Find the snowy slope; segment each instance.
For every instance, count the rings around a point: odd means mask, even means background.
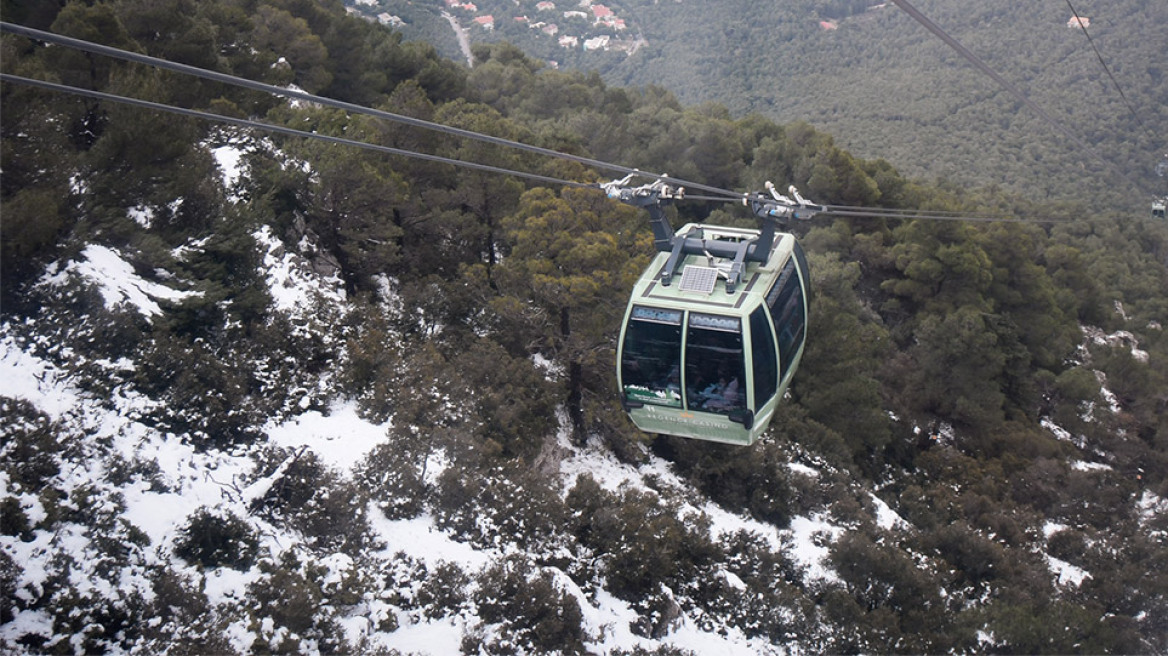
[[[173,388],[146,392],[152,361],[91,356],[74,345],[95,335],[94,325],[157,326],[202,292],[170,271],[141,275],[119,248],[93,243],[46,269],[34,291],[47,296],[99,298],[91,316],[55,316],[0,326],[1,498],[0,579],[7,601],[0,608],[0,644],[5,652],[238,652],[517,653],[552,650],[540,637],[551,632],[556,649],[606,654],[675,649],[700,654],[789,654],[855,649],[847,619],[857,598],[878,609],[900,593],[884,579],[927,580],[912,603],[949,605],[955,612],[992,602],[991,584],[961,579],[935,545],[895,510],[906,485],[875,489],[793,444],[776,474],[793,491],[789,521],[772,523],[718,506],[669,461],[642,448],[636,464],[619,459],[599,438],[580,445],[569,438],[567,412],[559,409],[535,471],[480,466],[485,458],[458,436],[452,421],[423,435],[391,412],[372,418],[359,400],[340,391],[339,365],[353,357],[353,332],[342,328],[356,307],[336,274],[313,266],[311,236],[289,244],[272,225],[249,232],[270,304],[269,330],[324,346],[326,364],[310,370],[292,357],[228,351],[237,366],[262,371],[260,396],[276,396],[259,420],[230,425],[248,438],[212,439],[193,398],[176,411]],[[1034,533],[1024,551],[1056,593],[1092,586],[1096,574],[1052,543],[1066,544],[1081,527],[1049,522],[1027,528],[1022,517],[1017,534]],[[964,527],[946,547],[988,558],[1004,552],[1006,539],[989,530]],[[244,142],[213,149],[230,199],[246,178]],[[1148,491],[1126,502],[1148,535],[1161,540],[1165,500]],[[471,416],[470,402],[427,380],[443,411],[453,417]],[[1086,478],[1115,473],[1102,462],[1063,462],[1069,473]],[[885,570],[860,571],[836,553],[868,553]],[[641,580],[629,580],[623,549],[651,562]],[[388,280],[375,308],[387,316],[401,314]],[[1081,445],[1086,442],[1045,417],[1042,424],[1059,440]],[[979,625],[970,629],[984,649],[1007,643]],[[934,447],[945,454],[960,437],[942,425]],[[376,347],[396,353],[395,334],[387,331]],[[193,241],[174,254],[178,260],[204,245]],[[537,369],[555,376],[559,364],[543,359]],[[220,352],[197,353],[213,363]],[[133,219],[150,222],[144,208]]]

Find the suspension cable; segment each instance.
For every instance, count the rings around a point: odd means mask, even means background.
[[[1137,190],[1142,186],[1129,177],[1113,162],[1106,158],[1084,141],[1071,129],[1059,122],[1025,95],[1020,89],[997,73],[955,39],[925,16],[906,0],[890,0],[895,4],[948,45],[977,69],[991,78],[1017,99],[1036,113],[1071,142],[1103,163],[1120,178]]]
[[[19,84],[50,91],[82,96],[125,105],[288,136],[312,139],[334,144],[365,149],[388,154],[527,179],[542,183],[579,188],[596,188],[597,184],[572,181],[521,171],[423,153],[312,132],[304,131],[260,121],[232,117],[155,102],[4,73],[0,73],[0,82]],[[901,220],[933,220],[1028,223],[1056,223],[1062,220],[1026,219],[986,216],[976,216],[955,212],[918,210],[920,211],[833,205],[824,207],[824,214],[841,217],[878,218]],[[740,202],[729,198],[686,195],[686,200],[721,202]]]
[[[149,101],[8,74],[0,73],[0,81],[19,84],[143,108],[286,135],[314,139],[330,143],[367,149],[388,154],[463,167],[488,172],[519,177],[550,184],[577,187],[593,187],[597,185],[571,181],[483,164],[422,153],[312,132],[308,132],[264,122],[236,118]]]
[[[736,192],[575,155],[366,107],[173,62],[0,21],[0,30],[55,44],[186,74],[274,95],[309,102],[466,138],[566,160],[598,168],[655,179],[669,184],[721,194],[717,197],[686,195],[689,200],[738,203],[752,199],[753,194]],[[595,184],[576,182],[488,165],[294,129],[254,120],[241,119],[149,101],[8,74],[0,73],[0,80],[107,101],[285,135],[303,137],[400,156],[523,178],[548,184],[578,187],[595,187]],[[1056,223],[1056,219],[1024,219],[989,216],[973,216],[959,212],[892,209],[848,206],[824,206],[823,213],[842,217],[1028,223]]]
[[[885,211],[881,208],[855,208],[843,206],[829,206],[825,214],[832,216],[881,219],[980,222],[1015,223],[1070,223],[1068,219],[1050,219],[1034,218],[1030,219],[994,216],[979,216],[943,213],[926,213],[929,211],[920,211],[923,213]]]
[[[925,210],[923,209],[915,210],[899,208],[877,207],[865,207],[838,205],[825,205],[828,211],[838,210],[845,211],[849,210],[862,211],[870,213],[888,213],[907,214],[913,212],[927,212],[933,215],[962,216],[969,215],[965,212],[949,210]]]
[[[1021,223],[1037,223],[1050,224],[1071,222],[1066,219],[1038,218],[1021,218],[996,215],[973,215],[958,211],[934,210],[910,210],[895,208],[869,207],[837,205],[824,205],[818,214],[840,217],[903,220],[961,221],[978,222]],[[701,196],[686,194],[684,200],[716,202],[739,202],[726,198]]]
[[[320,96],[301,91],[279,87],[231,75],[166,60],[10,23],[0,21],[0,30],[13,33],[32,39],[154,67],[278,96],[300,100],[451,135],[570,161],[596,168],[658,179],[670,184],[726,196],[740,200],[746,198],[746,194],[734,192],[703,184],[645,172],[640,170],[476,132]]]
[[[1110,79],[1125,104],[1132,115],[1143,129],[1150,134],[1155,135],[1144,123],[1114,76],[1110,68],[1104,60],[1089,32],[1085,21],[1080,16],[1070,0],[1065,1],[1072,14],[1076,23],[1081,29],[1092,49],[1097,59]]]

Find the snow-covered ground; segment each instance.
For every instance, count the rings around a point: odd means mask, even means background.
[[[94,442],[107,442],[106,455],[116,455],[127,462],[150,463],[154,473],[102,492],[112,498],[120,494],[120,517],[144,534],[150,546],[139,553],[136,564],[117,579],[123,595],[128,588],[148,597],[152,594],[145,572],[153,566],[177,564],[170,556],[179,530],[200,507],[248,518],[250,506],[282,472],[257,478],[254,452],[198,451],[177,436],[160,433],[133,418],[147,412],[150,400],[132,395],[115,401],[91,398],[54,365],[24,351],[7,331],[0,338],[0,395],[27,401],[61,423],[83,425]],[[774,647],[734,631],[724,634],[704,632],[692,618],[682,616],[668,636],[656,641],[636,635],[631,628],[638,616],[628,603],[602,591],[592,597],[583,593],[564,572],[556,572],[555,579],[582,608],[586,634],[597,638],[592,646],[602,652],[670,644],[703,653],[742,654],[773,653]],[[309,448],[326,464],[348,477],[372,449],[385,441],[388,424],[376,424],[359,417],[354,404],[338,400],[327,412],[311,411],[265,426],[269,444],[295,450]],[[432,567],[451,562],[473,576],[506,554],[497,549],[477,549],[440,530],[430,514],[390,521],[372,504],[367,511],[384,559],[402,554]],[[828,541],[842,531],[823,516],[797,518],[783,531],[705,502],[687,509],[710,517],[712,538],[745,530],[764,536],[775,549],[788,548],[812,579],[833,579],[832,571],[824,565]],[[400,613],[395,632],[377,632],[376,623],[357,614],[345,621],[348,638],[406,653],[457,653],[464,634],[477,618],[462,616],[432,619]],[[38,530],[28,542],[14,536],[0,536],[0,546],[22,565],[16,594],[30,597],[54,571],[53,560],[62,552],[72,553],[80,564],[101,550],[79,524],[68,524],[53,532]],[[661,458],[651,457],[641,467],[621,463],[601,447],[575,448],[562,435],[560,447],[568,453],[560,472],[566,485],[587,472],[605,489],[616,490],[629,485],[648,490],[647,479],[679,488],[688,487]],[[239,602],[241,592],[261,578],[257,568],[242,572],[223,567],[203,573],[203,591],[213,606]],[[20,613],[0,629],[0,641],[9,644],[28,632],[48,634],[53,620],[42,611]],[[62,474],[55,484],[69,491],[106,478],[107,457],[98,457]],[[296,544],[297,536],[272,524],[262,525],[262,549],[275,556]],[[16,495],[32,520],[45,515],[35,495],[14,490],[5,476],[0,479],[0,496]],[[113,595],[109,580],[83,567],[77,574],[80,590]],[[254,637],[244,625],[231,625],[236,648],[247,652]],[[337,553],[330,562],[342,568],[352,560]],[[431,473],[441,472],[442,462],[436,462]]]
[[[125,305],[134,308],[148,319],[164,314],[159,301],[177,303],[188,297],[201,296],[202,292],[178,289],[144,279],[135,272],[131,264],[112,248],[90,244],[81,252],[81,259],[52,265],[40,281],[41,286],[61,286],[74,277],[80,278],[98,290],[103,298],[107,308],[112,309]],[[166,272],[156,272],[156,275],[167,276]]]
[[[394,420],[372,421],[362,415],[357,402],[329,389],[330,373],[321,374],[313,395],[302,394],[287,413],[260,426],[260,439],[240,447],[201,448],[147,420],[160,402],[117,383],[100,393],[90,391],[39,343],[24,343],[15,325],[0,325],[0,403],[23,400],[55,425],[64,454],[50,484],[66,497],[52,502],[0,470],[0,498],[13,499],[33,529],[0,536],[0,550],[20,567],[10,584],[18,603],[10,620],[0,625],[0,650],[14,650],[28,634],[50,638],[45,649],[85,651],[78,634],[62,635],[53,605],[33,604],[63,577],[73,594],[127,604],[150,603],[157,595],[151,575],[166,567],[196,584],[211,613],[228,613],[222,632],[232,649],[247,654],[257,639],[271,647],[290,634],[269,617],[253,617],[244,607],[251,591],[265,583],[265,567],[289,554],[311,561],[323,590],[355,576],[378,571],[388,587],[349,604],[334,617],[350,647],[435,655],[461,652],[468,633],[491,630],[470,603],[441,616],[431,616],[394,602],[417,592],[411,563],[431,572],[455,565],[473,589],[480,574],[519,552],[511,541],[483,546],[458,538],[429,507],[408,518],[390,519],[374,501],[361,506],[372,536],[359,558],[339,550],[309,551],[298,531],[254,510],[302,454],[311,453],[327,474],[347,483],[360,477],[369,458],[392,439]],[[679,517],[700,518],[715,543],[749,533],[795,568],[805,588],[821,589],[848,585],[831,566],[831,547],[853,528],[822,506],[795,516],[782,528],[715,505],[662,458],[646,453],[640,465],[623,462],[596,440],[580,447],[568,438],[566,412],[559,411],[560,432],[549,440],[558,454],[555,482],[564,496],[584,474],[609,493],[668,494]],[[563,569],[548,565],[538,569],[579,606],[587,649],[598,653],[674,647],[700,654],[750,655],[800,653],[798,639],[777,645],[728,625],[713,626],[683,607],[661,636],[651,638],[634,629],[640,611],[600,585],[586,591]],[[138,272],[125,252],[90,243],[72,260],[53,263],[36,284],[43,290],[88,288],[98,293],[107,310],[154,322],[175,306],[201,295],[168,271]],[[323,311],[343,315],[350,300],[338,275],[311,259],[314,247],[307,235],[293,245],[266,225],[252,231],[274,311],[295,319],[293,330],[311,330],[310,322]],[[221,517],[242,518],[256,533],[260,557],[246,568],[202,567],[184,562],[174,551],[192,517],[205,510]],[[885,499],[859,485],[849,491],[872,516],[863,520],[892,541],[915,530]],[[229,193],[245,175],[246,144],[234,143],[212,149]],[[1077,588],[1093,574],[1067,561],[1040,552],[1057,587]],[[432,488],[453,463],[440,447],[426,454],[424,483]],[[1135,506],[1144,526],[1168,513],[1168,502],[1146,491]],[[45,523],[51,512],[79,511],[83,502],[106,534],[91,532],[88,524],[67,518]],[[818,484],[829,477],[829,471],[793,461],[786,465],[792,477]],[[124,359],[86,363],[127,379],[143,364]],[[1044,417],[1042,424],[1055,438],[1082,447],[1085,440]],[[1109,464],[1074,460],[1070,470],[1096,476],[1113,472]],[[943,424],[932,438],[938,447],[951,448],[958,438],[953,426]],[[1085,331],[1089,339],[1131,344],[1133,358],[1140,353],[1129,334],[1102,335]],[[747,585],[724,567],[712,575],[731,589],[745,592]],[[150,226],[155,210],[138,206],[129,216],[141,226]],[[538,355],[534,363],[549,376],[561,375],[558,365]],[[1102,406],[1118,413],[1118,403],[1100,379]],[[397,301],[387,278],[383,295],[388,315]],[[1050,521],[1043,528],[1045,539],[1069,527]],[[111,541],[121,552],[116,571],[109,571]],[[203,245],[193,241],[173,253],[179,259]],[[984,645],[996,644],[991,631],[979,633]],[[314,642],[301,642],[300,651],[314,652]]]

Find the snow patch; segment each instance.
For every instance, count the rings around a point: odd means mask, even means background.
[[[1044,417],[1040,419],[1040,425],[1052,433],[1056,439],[1072,443],[1082,449],[1086,447],[1086,440],[1081,436],[1077,437],[1065,429],[1055,423],[1049,417]]]
[[[316,411],[309,411],[280,423],[270,422],[264,427],[272,444],[289,448],[308,447],[324,462],[340,470],[348,472],[378,445],[384,442],[391,422],[376,424],[360,417],[357,404],[352,401],[338,401],[333,403],[326,414]]]
[[[1104,345],[1114,348],[1127,347],[1134,360],[1146,363],[1148,359],[1148,353],[1140,348],[1138,340],[1134,334],[1125,330],[1121,330],[1110,333],[1106,333],[1101,329],[1091,326],[1081,326],[1082,333],[1092,342],[1098,345]],[[1128,320],[1127,315],[1120,312],[1124,319]],[[1122,307],[1117,301],[1117,309]]]
[[[818,478],[820,475],[820,471],[809,466],[799,463],[791,462],[786,466],[793,472],[812,478]]]
[[[1077,587],[1081,585],[1085,579],[1092,577],[1084,570],[1067,562],[1051,556],[1045,555],[1050,571],[1056,575],[1058,584],[1065,586],[1073,586]]]
[[[1096,370],[1095,374],[1101,385],[1100,394],[1103,398],[1112,414],[1119,414],[1121,407],[1115,394],[1106,387],[1106,375],[1102,372]]]
[[[55,263],[37,284],[58,287],[64,285],[73,277],[78,277],[97,287],[108,309],[113,309],[123,305],[130,306],[148,319],[162,315],[163,311],[157,301],[179,303],[185,299],[204,295],[202,291],[182,291],[143,279],[134,270],[116,251],[108,247],[90,244],[81,252],[82,260],[70,262],[62,267],[60,263]]]
[[[899,529],[905,529],[909,527],[909,523],[902,518],[886,503],[874,494],[869,495],[876,508],[876,521],[877,525],[886,530]]]
[[[231,188],[242,178],[243,170],[242,166],[244,153],[243,149],[233,144],[228,144],[210,150],[222,173],[223,184],[225,188]]]
[[[701,509],[711,521],[711,537],[719,541],[723,536],[732,535],[742,531],[756,534],[767,540],[771,549],[780,553],[784,547],[783,535],[781,531],[774,526],[735,514],[726,511],[710,501],[704,505]]]
[[[58,420],[80,405],[81,400],[77,392],[65,382],[66,375],[54,366],[22,350],[9,332],[10,326],[6,322],[0,329],[3,333],[0,337],[0,395],[27,401],[54,420]]]
[[[844,528],[829,523],[824,514],[816,514],[809,517],[797,517],[792,520],[790,530],[794,539],[794,547],[790,554],[794,560],[806,568],[808,579],[834,583],[842,583],[837,574],[824,565],[830,553],[829,545],[843,534]]]
[[[283,242],[273,234],[270,227],[265,225],[252,234],[263,250],[263,270],[275,307],[297,316],[310,315],[319,301],[340,304],[346,300],[343,281],[335,275],[323,276],[314,272],[306,258],[298,254],[288,251]]]
[[[428,514],[409,519],[389,520],[374,503],[368,507],[368,515],[373,532],[386,545],[382,555],[389,556],[400,552],[434,567],[444,562],[455,564],[465,571],[473,573],[485,567],[496,554],[475,549],[472,545],[456,541],[435,526],[433,516]]]
[[[128,210],[128,216],[143,228],[150,229],[155,217],[153,208],[148,207],[144,205],[139,205]]]
[[[1168,513],[1168,499],[1159,496],[1148,490],[1144,490],[1141,496],[1136,503],[1140,524],[1145,527]],[[1162,540],[1168,536],[1168,532],[1158,529],[1151,531],[1152,536]]]
[[[391,633],[378,633],[376,642],[380,645],[403,654],[409,654],[421,656],[441,656],[461,653],[461,639],[466,627],[465,622],[457,618],[430,619],[416,622],[405,616],[399,618],[399,627]]]

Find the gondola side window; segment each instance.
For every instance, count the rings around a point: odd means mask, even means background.
[[[686,344],[685,367],[686,401],[688,409],[727,415],[735,410],[746,409],[747,388],[741,320],[736,317],[705,314],[690,312]]]
[[[786,377],[795,356],[803,344],[806,326],[806,317],[802,287],[796,268],[796,258],[790,258],[785,264],[778,280],[768,293],[766,301],[770,310],[778,345],[780,365],[780,379]]]
[[[681,365],[682,311],[675,310],[634,306],[626,329],[621,361],[621,369],[623,392],[627,401],[682,408],[681,387]]]
[[[763,308],[759,307],[750,315],[751,349],[753,362],[754,384],[754,407],[756,411],[768,402],[776,393],[778,384],[778,369],[771,323],[767,318]]]

